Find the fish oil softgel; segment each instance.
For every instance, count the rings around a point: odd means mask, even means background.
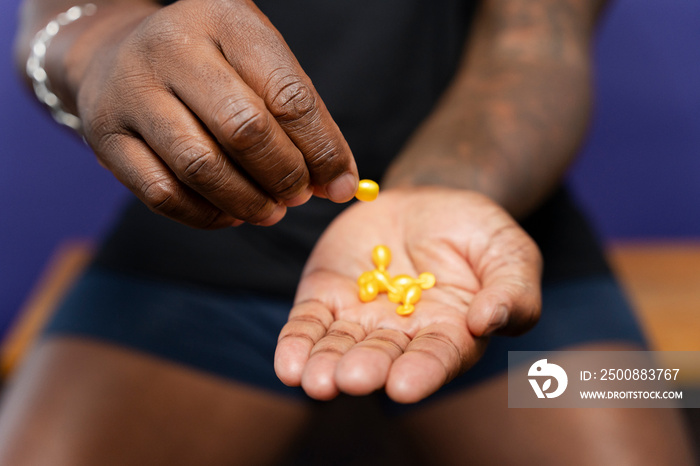
[[[359,291],[359,297],[362,302],[369,302],[375,299],[379,293],[385,292],[391,302],[400,304],[397,308],[396,313],[403,316],[410,316],[415,310],[415,304],[421,299],[422,291],[433,287],[436,281],[435,276],[429,272],[422,273],[416,278],[406,275],[399,275],[391,277],[387,269],[391,261],[391,251],[387,246],[379,245],[372,250],[372,260],[376,269],[362,273],[358,279]]]

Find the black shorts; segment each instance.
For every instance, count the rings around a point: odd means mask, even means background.
[[[292,306],[292,301],[245,293],[226,293],[201,287],[129,275],[94,265],[83,276],[58,310],[46,330],[46,335],[71,335],[92,338],[134,349],[241,383],[289,397],[306,397],[301,389],[286,387],[276,376],[272,365],[278,336]],[[609,273],[580,279],[566,280],[544,286],[542,318],[533,330],[519,337],[493,337],[484,356],[475,366],[443,388],[442,393],[469,386],[506,370],[508,351],[539,351],[558,350],[575,345],[604,341],[626,342],[643,345],[644,341],[634,316],[621,290]]]
[[[278,336],[291,308],[295,285],[303,265],[303,258],[294,261],[294,267],[283,261],[290,258],[279,248],[230,247],[229,251],[248,252],[251,256],[221,256],[218,252],[224,249],[211,233],[195,231],[154,215],[136,203],[127,212],[126,218],[58,310],[46,330],[47,335],[78,335],[112,342],[232,380],[291,397],[306,397],[301,389],[285,387],[274,374],[273,361]],[[493,337],[483,357],[475,366],[443,388],[440,394],[471,385],[507,370],[507,351],[549,351],[594,342],[617,342],[644,345],[644,339],[633,313],[606,262],[594,233],[565,190],[561,189],[521,224],[540,246],[544,260],[542,317],[533,330],[519,337]],[[269,229],[250,230],[259,237],[242,239],[253,242],[276,232]],[[294,215],[304,211],[303,207],[293,209],[284,220],[288,226],[295,224]],[[211,274],[231,280],[216,287],[208,278]],[[171,258],[189,255],[193,258],[181,262],[182,271]],[[274,294],[273,285],[288,284]],[[283,264],[282,270],[275,270],[275,259]],[[257,267],[234,267],[238,264],[257,264]],[[251,282],[240,287],[242,277]],[[318,203],[312,208],[324,208],[324,203]],[[292,242],[287,249],[297,251]],[[231,292],[237,286],[245,291]],[[204,246],[211,244],[209,255]],[[249,270],[249,277],[239,276]]]

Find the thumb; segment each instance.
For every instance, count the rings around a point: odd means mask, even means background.
[[[538,267],[524,265],[510,270],[503,270],[483,282],[484,286],[475,296],[471,303],[467,319],[468,329],[474,336],[486,336],[496,332],[502,334],[515,335],[523,333],[532,328],[539,319],[541,310],[540,272]]]

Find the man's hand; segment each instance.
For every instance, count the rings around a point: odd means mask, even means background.
[[[79,45],[65,57],[67,80],[75,84],[74,94],[86,137],[102,164],[154,211],[196,227],[213,228],[244,222],[271,225],[283,217],[287,207],[305,203],[313,193],[340,203],[351,199],[357,186],[357,170],[350,149],[309,79],[280,35],[250,0],[183,0],[159,10],[140,2],[124,2],[120,7],[99,5],[94,21],[102,21],[106,30],[97,35],[91,28],[75,42]],[[101,43],[97,47],[90,42],[93,36]],[[90,50],[89,56],[80,55],[80,50]],[[140,7],[149,14],[135,13]]]
[[[483,195],[467,191],[429,187],[410,190],[384,191],[374,203],[356,203],[331,224],[317,244],[306,266],[288,322],[281,332],[275,357],[275,371],[285,384],[302,387],[313,398],[327,400],[341,392],[362,396],[384,387],[393,400],[404,403],[416,402],[426,397],[475,363],[484,351],[489,333],[496,331],[512,334],[528,330],[539,318],[541,258],[536,245],[506,212]],[[387,269],[391,275],[406,274],[416,277],[423,272],[433,272],[437,280],[435,287],[424,291],[413,315],[404,318],[396,313],[397,306],[381,293],[373,302],[363,303],[359,301],[357,279],[362,272],[375,269],[371,259],[372,248],[380,244],[387,245],[392,252],[392,260]]]

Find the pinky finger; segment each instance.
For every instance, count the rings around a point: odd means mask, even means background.
[[[223,212],[208,201],[181,183],[145,142],[130,135],[114,133],[94,150],[102,165],[112,172],[116,178],[130,190],[150,209],[156,213],[196,228],[211,229],[240,225],[242,222]]]

